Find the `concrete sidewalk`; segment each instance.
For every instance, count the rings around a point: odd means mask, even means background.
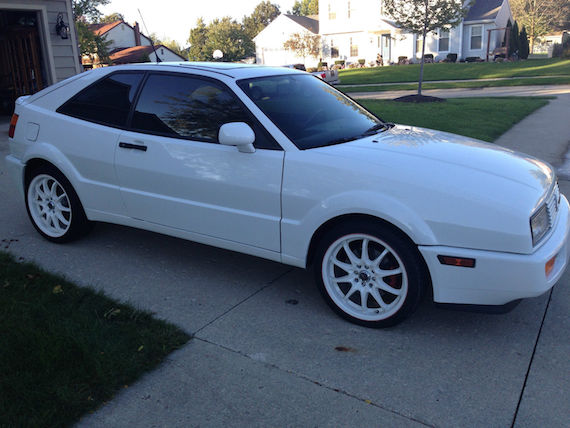
[[[422,90],[422,94],[442,98],[482,97],[530,96],[557,96],[565,94],[570,94],[570,85],[533,85],[531,86],[497,87],[479,88],[430,89]],[[366,92],[355,92],[347,94],[355,99],[367,98],[370,99],[392,99],[403,96],[416,94],[418,90],[400,90],[396,91]]]
[[[188,346],[170,355],[163,365],[117,395],[115,399],[81,421],[79,427],[296,426],[362,426],[414,427],[418,426],[567,427],[570,413],[570,272],[566,273],[550,294],[524,301],[509,314],[495,315],[446,311],[425,302],[414,316],[396,328],[372,330],[352,325],[335,316],[321,299],[308,272],[264,260],[138,230],[101,224],[84,240],[62,246],[43,241],[28,221],[24,206],[7,176],[3,159],[7,153],[6,124],[0,130],[0,237],[9,251],[81,284],[91,285],[118,299],[126,300],[176,324],[195,336]],[[569,135],[559,123],[570,121],[556,112],[570,112],[570,96],[561,96],[511,129],[499,141],[513,149],[523,148],[529,153],[550,156],[554,164],[562,166]],[[570,196],[570,184],[562,179],[561,190]]]

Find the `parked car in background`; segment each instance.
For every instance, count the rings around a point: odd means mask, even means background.
[[[226,63],[149,63],[97,69],[77,75],[30,96],[19,98],[9,131],[10,152],[5,162],[22,196],[32,224],[44,238],[60,244],[82,236],[95,221],[120,224],[179,237],[313,270],[320,291],[333,310],[352,322],[373,327],[392,326],[414,312],[424,294],[441,303],[508,307],[519,299],[543,294],[557,282],[568,264],[569,204],[559,191],[553,168],[537,159],[455,134],[387,123],[323,81],[299,70]]]
[[[309,73],[320,78],[326,82],[333,85],[340,83],[338,72],[339,71],[335,69],[331,70],[326,69],[328,70],[316,71]],[[295,69],[303,71],[307,71],[303,64],[290,64],[283,67]]]

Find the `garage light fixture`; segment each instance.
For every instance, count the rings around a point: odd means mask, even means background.
[[[67,39],[68,37],[69,32],[69,28],[64,22],[62,13],[59,13],[56,20],[56,33],[63,39]]]

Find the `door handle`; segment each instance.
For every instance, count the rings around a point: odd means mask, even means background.
[[[134,144],[130,143],[120,142],[119,145],[120,148],[131,149],[133,149],[147,152],[147,146],[140,144]]]

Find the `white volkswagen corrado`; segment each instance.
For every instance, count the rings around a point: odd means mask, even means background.
[[[65,242],[84,234],[92,221],[109,222],[140,228],[229,249],[300,267],[313,267],[317,283],[327,303],[340,315],[355,323],[377,327],[393,325],[414,311],[425,292],[439,303],[507,307],[522,298],[540,295],[550,289],[562,275],[568,262],[569,204],[560,194],[553,169],[544,162],[522,154],[452,134],[386,123],[317,77],[296,70],[229,64],[188,63],[176,64],[161,63],[103,68],[86,72],[18,100],[10,128],[10,154],[5,160],[23,194],[29,217],[39,233],[50,241]]]

